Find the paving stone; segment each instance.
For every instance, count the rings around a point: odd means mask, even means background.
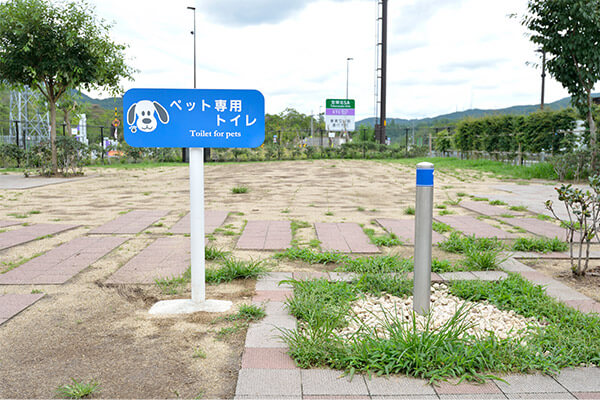
[[[281,250],[291,247],[292,234],[290,221],[248,221],[236,245],[237,249],[254,250]]]
[[[354,223],[315,223],[315,227],[318,239],[320,240],[322,249],[328,251],[335,251],[345,253],[379,253],[379,249],[375,245],[371,244],[368,236],[364,233],[359,225]]]
[[[500,263],[500,267],[504,270],[508,272],[517,272],[530,271],[534,271],[534,269],[528,266],[513,258],[509,258],[504,261]]]
[[[501,206],[495,206],[483,201],[461,201],[459,204],[462,208],[487,216],[495,217],[504,214],[517,215],[513,212],[508,209]]]
[[[563,369],[555,379],[570,392],[600,392],[600,368],[596,367],[580,367],[576,368],[571,368]]]
[[[378,377],[374,376],[370,379],[365,376],[365,381],[371,395],[389,396],[401,394],[404,395],[435,395],[436,393],[432,386],[427,384],[427,381],[404,376],[400,376]]]
[[[600,392],[573,392],[574,396],[578,399],[587,400],[593,400],[600,399]]]
[[[290,316],[269,316],[257,323],[251,323],[248,329],[246,337],[245,347],[258,348],[287,348],[287,345],[280,339],[281,331],[277,328],[290,330],[296,328],[296,319]]]
[[[477,384],[465,382],[456,385],[456,379],[451,381],[443,381],[433,387],[438,395],[466,395],[470,394],[474,395],[489,394],[501,394],[501,391],[492,380],[482,384]]]
[[[293,296],[293,290],[257,290],[255,295],[253,296],[252,301],[255,302],[273,301],[282,302],[288,298]]]
[[[498,399],[506,399],[505,395],[501,393],[481,393],[477,394],[443,394],[439,396],[439,399],[448,400],[484,400],[491,399],[489,400]]]
[[[368,389],[363,376],[359,375],[354,375],[352,380],[349,376],[342,376],[342,371],[322,369],[312,369],[308,370],[301,370],[302,382],[302,390],[304,395],[335,395],[339,396],[352,395],[369,395]]]
[[[478,278],[476,279],[487,281],[496,281],[505,279],[509,276],[504,272],[500,271],[472,271],[470,272]]]
[[[439,273],[439,276],[443,279],[447,281],[458,280],[477,280],[476,276],[470,272],[465,271],[461,271],[459,272],[451,272]]]
[[[254,396],[251,398],[266,398],[262,396],[273,396],[277,398],[286,398],[283,396],[298,396],[299,399],[302,395],[301,380],[301,374],[299,370],[271,369],[241,369],[238,375],[238,379],[236,389],[236,396]]]
[[[0,325],[19,313],[36,302],[44,296],[44,294],[5,294],[0,296]]]
[[[211,210],[205,210],[205,235],[213,234],[216,228],[220,227],[225,221],[229,213],[225,211]],[[169,231],[170,233],[179,234],[191,234],[190,223],[190,214],[188,213],[177,222]]]
[[[301,398],[304,400],[371,400],[371,396],[359,395],[305,395]]]
[[[590,298],[579,292],[557,281],[554,281],[546,286],[545,290],[548,295],[558,300],[563,301],[569,300],[572,301],[576,300],[581,301],[591,300]]]
[[[355,273],[349,272],[329,272],[329,280],[332,281],[336,281],[351,282],[357,278],[359,276]]]
[[[0,275],[0,284],[62,284],[84,269],[98,260],[126,241],[126,238],[116,237],[81,237],[70,241],[40,256],[35,258],[4,274]]]
[[[289,311],[286,306],[284,302],[280,302],[270,301],[271,302],[263,303],[253,303],[259,305],[264,304],[265,311],[268,316],[290,316]]]
[[[6,220],[0,220],[0,228],[3,228],[12,226],[21,224],[21,222],[12,221]]]
[[[570,257],[568,252],[553,252],[547,253],[525,252],[513,252],[512,257],[516,259],[538,259],[551,260],[553,259],[568,260]]]
[[[562,392],[560,393],[510,393],[506,395],[508,399],[531,399],[550,400],[554,399],[558,400],[571,399],[577,398],[571,394],[567,392]]]
[[[326,272],[310,271],[312,272],[304,271],[293,272],[293,278],[296,280],[307,280],[320,279],[324,279],[328,280],[330,275]]]
[[[445,216],[434,216],[435,220],[446,224],[468,236],[474,235],[478,238],[484,237],[487,238],[510,239],[517,238],[517,235],[504,231],[478,219],[471,216],[461,215],[449,215]]]
[[[294,272],[270,272],[264,276],[259,279],[259,281],[266,280],[274,280],[278,281],[292,279],[293,273]]]
[[[186,271],[190,265],[190,238],[174,237],[166,237],[157,239],[135,256],[106,280],[106,284],[154,284],[156,279],[177,277],[182,275]]]
[[[549,376],[537,373],[538,374],[513,374],[502,376],[500,377],[507,382],[496,381],[497,386],[506,394],[517,393],[567,393],[566,389]]]
[[[535,218],[517,217],[519,218],[499,218],[504,222],[512,226],[519,227],[536,235],[552,239],[553,238],[558,238],[563,241],[566,240],[566,229],[547,221],[545,221]]]
[[[396,219],[380,218],[375,221],[382,226],[387,231],[394,234],[405,244],[410,245],[414,245],[415,231],[415,222],[414,218],[410,219]],[[437,244],[447,238],[437,232],[432,231],[432,244]]]
[[[244,395],[237,395],[232,399],[237,400],[301,400],[304,398],[300,395],[296,395],[292,396],[284,395],[271,396],[263,395],[259,396],[255,395],[248,395],[250,396]]]
[[[159,210],[135,210],[119,216],[115,219],[104,224],[90,231],[89,234],[136,234],[142,231],[154,223],[161,218],[167,215],[169,211]]]
[[[563,300],[562,302],[569,306],[578,310],[582,312],[589,313],[595,313],[600,314],[600,304],[594,300],[590,299],[588,300]]]
[[[10,231],[0,233],[0,250],[2,250],[26,243],[43,237],[48,235],[52,235],[66,231],[78,227],[77,225],[53,224],[45,224],[36,224]]]
[[[287,354],[287,350],[282,348],[250,348],[246,347],[242,356],[242,363],[241,361],[242,368],[267,369],[298,369],[293,359]]]
[[[280,283],[280,281],[276,280],[259,280],[256,284],[256,290],[259,291],[270,291],[285,290],[289,290],[293,287],[289,284],[285,283]]]
[[[438,395],[411,395],[395,394],[397,395],[389,396],[385,396],[375,395],[371,396],[371,400],[435,400],[439,399]]]

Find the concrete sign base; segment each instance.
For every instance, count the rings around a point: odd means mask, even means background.
[[[189,299],[178,299],[174,300],[170,300],[160,301],[153,305],[149,311],[149,314],[157,315],[180,314],[187,314],[197,312],[227,312],[231,307],[233,302],[222,300],[206,300],[203,302],[195,302]]]

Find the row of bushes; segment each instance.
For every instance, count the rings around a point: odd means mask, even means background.
[[[580,144],[581,140],[574,132],[577,127],[577,113],[570,108],[558,111],[550,111],[538,112],[523,116],[510,115],[488,116],[480,118],[468,118],[461,121],[457,124],[455,132],[442,131],[437,134],[435,140],[435,147],[437,151],[445,152],[453,149],[465,152],[474,150],[490,152],[524,152],[539,153],[544,152],[553,154],[570,152]]]

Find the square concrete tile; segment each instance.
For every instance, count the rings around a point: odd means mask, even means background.
[[[370,397],[373,400],[437,400],[440,398],[436,395],[409,395],[397,394],[399,395],[387,396],[374,395]]]
[[[438,399],[451,400],[477,400],[498,399],[506,399],[505,395],[501,393],[496,393],[492,394],[488,393],[481,393],[479,394],[450,394],[440,395]]]
[[[557,399],[555,400],[572,399],[577,398],[567,392],[562,392],[560,393],[510,393],[506,395],[508,399],[531,399],[550,400]]]
[[[505,380],[506,383],[499,381],[497,383],[498,387],[506,394],[513,393],[562,393],[566,392],[566,389],[556,382],[551,376],[539,374],[513,374],[500,377]]]
[[[280,395],[275,396],[265,395],[257,396],[259,395],[237,395],[232,399],[237,400],[303,400],[302,396],[298,395],[294,396]]]
[[[435,395],[436,393],[432,386],[426,383],[427,381],[419,379],[403,376],[377,377],[373,376],[370,380],[369,377],[365,377],[365,381],[371,395],[388,395],[388,396],[401,394],[404,395]]]
[[[251,324],[248,329],[245,343],[245,347],[258,348],[287,348],[287,345],[280,339],[281,332],[271,325],[261,324]]]
[[[359,395],[353,396],[355,395],[304,395],[302,400],[369,400],[372,398],[368,396]]]
[[[570,392],[600,392],[600,368],[596,367],[582,367],[578,368],[571,368],[563,369],[555,379]]]
[[[479,280],[490,281],[496,281],[505,279],[508,277],[507,273],[500,271],[472,271],[471,273],[476,276]]]
[[[501,394],[501,390],[496,386],[495,382],[489,381],[482,384],[478,384],[466,382],[456,384],[456,380],[446,382],[441,382],[433,387],[438,395],[466,395],[470,394],[474,395],[487,394]]]
[[[595,313],[600,314],[600,303],[593,300],[564,300],[563,302],[567,305],[578,310],[582,312],[589,313]]]
[[[290,290],[257,290],[255,294],[252,299],[253,302],[258,302],[269,301],[282,302],[289,298],[293,296],[293,292]]]
[[[302,395],[301,384],[301,376],[299,370],[284,370],[262,369],[242,369],[239,371],[236,391],[236,396],[300,396]]]
[[[508,272],[522,272],[535,271],[530,267],[513,258],[509,258],[501,263],[500,262],[500,267],[504,270]]]
[[[477,279],[475,275],[474,275],[470,272],[447,272],[443,273],[440,273],[441,278],[447,281],[456,280],[473,280]]]
[[[245,348],[242,358],[242,368],[245,369],[251,368],[252,369],[298,369],[293,359],[287,354],[287,350],[282,348]]]
[[[577,399],[588,400],[595,400],[600,399],[600,392],[575,392],[573,393]]]
[[[360,375],[355,375],[352,380],[347,376],[342,377],[343,372],[335,370],[315,369],[310,370],[302,370],[302,390],[304,395],[364,395],[368,396],[369,394],[364,378]]]
[[[269,291],[284,290],[288,290],[292,289],[292,286],[288,284],[280,284],[280,281],[276,280],[259,280],[256,284],[256,290],[258,291],[262,290]]]
[[[278,281],[291,279],[294,273],[290,272],[271,272],[258,280],[273,280]]]
[[[357,278],[359,276],[355,273],[349,272],[329,272],[329,280],[332,281],[336,281],[351,282]]]

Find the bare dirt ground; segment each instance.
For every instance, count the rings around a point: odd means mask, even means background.
[[[89,179],[24,190],[0,190],[0,218],[31,223],[76,223],[80,228],[0,252],[0,273],[30,257],[47,251],[117,217],[124,211],[136,209],[159,209],[170,211],[158,224],[137,235],[130,235],[127,242],[62,285],[0,286],[0,293],[29,293],[36,289],[46,294],[44,298],[0,327],[0,398],[56,398],[56,388],[74,378],[80,381],[97,380],[102,390],[94,397],[115,398],[231,398],[234,392],[245,336],[245,328],[234,330],[234,323],[225,321],[218,315],[202,313],[175,317],[151,317],[147,312],[152,303],[166,298],[189,297],[189,290],[177,296],[164,295],[155,285],[107,287],[103,281],[155,239],[161,236],[189,210],[189,175],[187,166],[140,169],[99,168],[86,170]],[[296,220],[310,222],[355,222],[383,232],[373,221],[379,217],[404,218],[404,208],[414,205],[415,169],[391,163],[353,160],[309,161],[206,165],[206,209],[230,211],[223,231],[215,233],[214,246],[233,252],[234,256],[245,259],[268,259],[273,269],[285,271],[298,270],[298,264],[282,261],[277,264],[270,259],[273,253],[233,250],[245,220]],[[494,185],[507,183],[477,172],[447,173],[437,171],[436,177],[435,203],[457,198],[458,192],[481,196],[491,193]],[[254,280],[207,287],[207,297],[232,300],[235,305],[249,302],[254,292]],[[313,228],[299,229],[296,237],[303,246],[316,237]],[[412,256],[412,247],[402,246],[394,251]],[[248,193],[233,195],[231,188],[246,186]],[[448,204],[447,210],[459,214],[467,213],[459,207]],[[437,249],[434,256],[450,258]]]

